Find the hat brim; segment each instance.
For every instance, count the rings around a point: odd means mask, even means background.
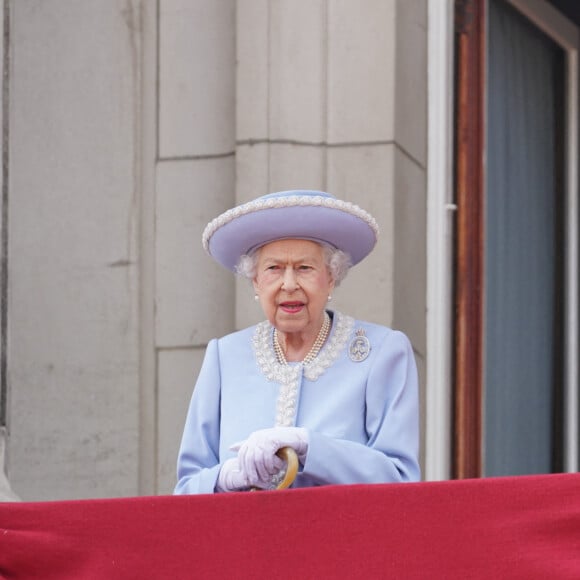
[[[283,239],[305,239],[327,243],[349,254],[353,265],[358,263],[371,252],[377,241],[378,227],[372,216],[354,204],[337,200],[332,197],[323,197],[316,199],[296,197],[284,197],[284,205],[277,206],[272,202],[261,207],[259,203],[253,207],[249,207],[253,202],[230,210],[209,224],[203,236],[204,247],[213,258],[228,269],[234,271],[240,257],[270,242]]]

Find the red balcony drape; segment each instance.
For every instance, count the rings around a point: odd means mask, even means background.
[[[421,579],[580,579],[580,473],[407,484],[336,486],[297,490],[176,497],[167,496],[93,500],[0,504],[0,579],[166,579],[197,578],[272,579],[276,578]]]

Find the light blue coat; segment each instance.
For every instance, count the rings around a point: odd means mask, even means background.
[[[332,330],[325,346],[311,364],[292,363],[286,366],[278,363],[273,350],[272,327],[268,321],[209,342],[188,412],[178,459],[178,481],[175,494],[213,493],[221,464],[236,454],[228,449],[232,444],[246,439],[253,431],[278,425],[294,425],[308,428],[309,442],[307,458],[292,487],[342,484],[417,481],[420,477],[418,462],[418,396],[417,373],[411,345],[404,334],[379,325],[358,321],[337,312],[329,312],[333,317]],[[357,336],[363,336],[363,349],[358,358],[349,354]]]

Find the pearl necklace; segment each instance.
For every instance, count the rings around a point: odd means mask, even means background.
[[[316,358],[329,335],[331,324],[331,318],[325,310],[324,320],[316,339],[312,347],[303,360],[302,364],[306,365],[311,363]],[[279,341],[277,328],[275,328],[273,333],[274,349],[278,360],[280,364],[287,365],[288,363],[285,356]]]

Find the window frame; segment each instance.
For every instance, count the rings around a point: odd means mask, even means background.
[[[451,472],[452,383],[451,379],[452,363],[452,290],[451,286],[452,272],[453,223],[456,207],[453,194],[453,90],[453,50],[454,0],[428,0],[428,108],[428,140],[427,245],[429,249],[427,265],[427,313],[426,317],[427,337],[425,451],[424,480],[448,480]]]
[[[455,188],[457,211],[455,238],[454,333],[453,371],[454,385],[452,475],[458,478],[481,476],[483,447],[482,427],[483,423],[483,292],[484,280],[483,225],[485,186],[485,100],[486,78],[485,69],[487,0],[456,0],[455,5],[455,53],[456,63]],[[566,55],[566,79],[565,190],[566,234],[565,297],[566,319],[565,334],[564,405],[565,412],[564,439],[564,471],[578,471],[579,440],[578,315],[579,278],[578,273],[578,94],[578,68],[579,28],[544,0],[506,0],[561,47]]]

